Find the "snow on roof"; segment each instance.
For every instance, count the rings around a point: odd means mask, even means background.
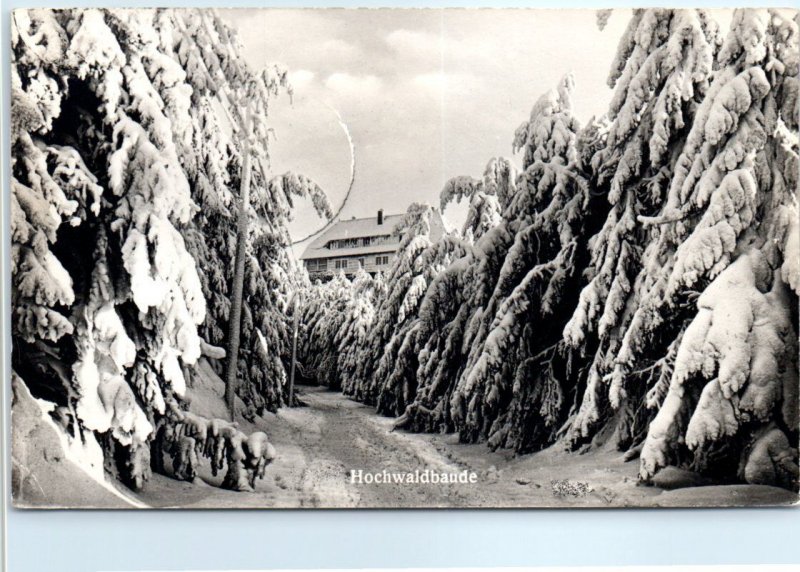
[[[332,226],[329,230],[314,241],[311,246],[316,247],[324,246],[330,240],[386,235],[392,234],[395,225],[401,220],[404,215],[399,214],[384,216],[383,224],[378,225],[376,216],[365,218],[355,218],[347,220],[341,220]]]
[[[348,248],[327,249],[326,245],[334,240],[393,235],[395,227],[405,214],[394,214],[392,215],[384,215],[382,225],[378,224],[377,216],[340,220],[313,241],[307,248],[301,257],[301,260],[321,258],[330,258],[382,253],[393,253],[399,248],[399,235],[396,242]],[[438,241],[445,232],[444,222],[438,212],[434,211],[431,223],[431,237],[433,241]]]

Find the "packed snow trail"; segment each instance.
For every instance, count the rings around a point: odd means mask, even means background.
[[[218,488],[223,476],[212,477],[207,467],[202,467],[194,484],[155,474],[137,499],[153,507],[228,508],[368,508],[392,507],[417,508],[481,506],[490,507],[542,507],[648,505],[731,504],[746,498],[752,502],[786,502],[791,493],[771,487],[705,487],[668,491],[636,485],[637,463],[623,463],[622,454],[615,451],[599,451],[584,455],[570,454],[555,450],[515,457],[507,452],[492,453],[483,445],[460,445],[454,435],[411,434],[392,430],[394,420],[376,415],[373,409],[350,400],[338,393],[319,388],[303,387],[301,399],[309,406],[282,410],[243,427],[244,431],[265,430],[278,451],[278,460],[268,467],[266,479],[257,482],[255,492],[235,492]],[[351,482],[350,471],[359,469],[365,473],[404,473],[422,471],[457,473],[464,470],[476,472],[477,482],[473,484],[360,484]],[[560,485],[558,494],[554,489],[553,481]],[[582,494],[580,486],[585,485],[588,490]]]
[[[319,388],[306,388],[301,398],[309,407],[285,409],[264,419],[258,419],[251,429],[266,431],[278,451],[278,460],[269,467],[266,481],[258,482],[254,493],[239,493],[216,488],[222,478],[212,477],[204,467],[195,483],[181,482],[156,474],[140,497],[151,506],[180,506],[186,504],[207,507],[245,506],[252,507],[315,507],[468,506],[481,496],[481,484],[443,485],[423,484],[419,485],[367,484],[351,483],[350,471],[402,473],[421,471],[456,473],[469,468],[443,456],[423,438],[391,431],[393,420],[375,415],[372,409],[348,399],[340,394]]]

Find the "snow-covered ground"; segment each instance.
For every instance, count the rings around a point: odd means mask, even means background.
[[[257,482],[255,492],[235,492],[219,488],[223,475],[213,476],[205,459],[196,482],[185,482],[154,474],[142,493],[126,493],[133,503],[154,507],[227,508],[370,507],[586,507],[731,505],[736,504],[789,504],[797,498],[791,493],[780,488],[746,485],[693,487],[669,491],[637,484],[637,462],[624,462],[622,452],[598,449],[582,455],[565,453],[555,448],[531,455],[515,456],[509,452],[490,452],[484,444],[466,445],[458,443],[456,435],[413,434],[392,430],[394,420],[376,415],[373,409],[322,388],[300,387],[306,407],[286,409],[256,419],[254,423],[239,419],[243,431],[265,430],[278,452],[278,460],[268,467],[265,479]],[[471,484],[351,484],[350,472],[361,469],[365,473],[404,473],[427,470],[439,473],[475,472],[478,481]],[[222,382],[204,362],[190,390],[192,412],[211,417],[225,417]],[[89,499],[92,490],[82,490],[82,506],[120,506],[119,496],[110,497],[104,489],[97,487],[97,498]],[[70,499],[41,499],[45,505],[70,505]],[[74,479],[75,470],[62,474]]]
[[[309,407],[281,410],[278,414],[259,419],[251,429],[265,430],[278,451],[279,459],[268,468],[266,478],[258,483],[254,493],[231,492],[208,485],[221,482],[204,470],[201,483],[189,484],[156,475],[138,499],[153,506],[284,508],[305,507],[571,507],[678,506],[790,503],[796,497],[783,489],[745,485],[696,487],[669,491],[637,484],[637,462],[623,462],[622,452],[597,450],[583,455],[569,454],[553,449],[536,454],[515,457],[508,452],[489,452],[484,444],[470,445],[459,444],[455,435],[409,434],[392,430],[393,420],[375,415],[371,408],[352,401],[337,393],[317,388],[303,388],[303,399]],[[351,484],[350,470],[397,473],[429,470],[439,472],[473,471],[478,475],[476,484]],[[576,494],[554,492],[553,482],[575,486]],[[580,482],[592,489],[584,495],[579,492]]]

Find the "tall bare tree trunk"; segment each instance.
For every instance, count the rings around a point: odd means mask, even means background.
[[[300,301],[300,296],[299,291],[295,293],[293,317],[293,331],[292,356],[289,385],[288,404],[291,408],[294,404],[294,388],[296,364],[297,342],[299,323]]]
[[[237,379],[238,352],[240,344],[241,322],[248,228],[247,208],[249,204],[251,169],[250,146],[249,141],[250,131],[249,108],[245,118],[245,139],[237,225],[237,243],[234,274],[231,292],[231,307],[229,319],[229,329],[227,358],[225,377],[226,386],[225,391],[225,399],[229,409],[231,420],[235,422],[235,391]]]

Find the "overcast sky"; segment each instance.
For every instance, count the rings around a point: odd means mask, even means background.
[[[275,62],[288,68],[295,93],[292,105],[286,96],[274,102],[270,116],[278,138],[272,147],[273,171],[295,170],[313,178],[326,190],[335,208],[341,203],[350,178],[350,148],[336,112],[347,126],[355,146],[356,174],[353,191],[341,217],[371,216],[381,207],[389,214],[404,212],[410,202],[423,201],[438,206],[438,193],[449,178],[461,174],[480,176],[488,160],[495,156],[511,156],[512,135],[540,94],[555,86],[564,73],[573,72],[576,82],[574,109],[582,123],[606,110],[611,93],[606,83],[609,67],[631,12],[625,9],[615,10],[603,32],[597,28],[594,10],[401,9],[242,9],[221,11],[239,32],[249,63],[257,68]],[[301,207],[290,229],[295,239],[315,230],[322,224]],[[445,216],[458,225],[464,209],[448,207]]]

